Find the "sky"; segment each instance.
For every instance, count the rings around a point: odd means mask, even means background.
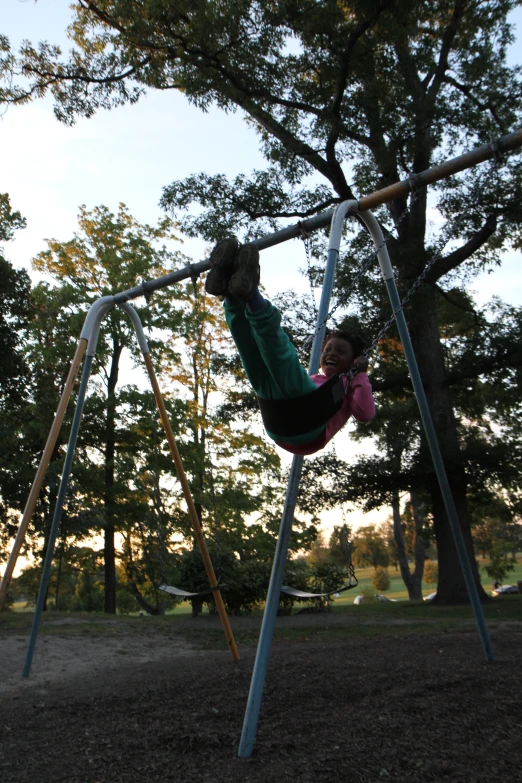
[[[5,247],[6,255],[16,267],[30,268],[31,258],[46,248],[45,240],[50,238],[66,242],[77,228],[78,207],[84,203],[89,210],[101,203],[115,212],[122,201],[139,222],[154,224],[163,214],[158,204],[164,185],[202,170],[210,174],[224,173],[230,178],[265,166],[255,133],[239,113],[228,113],[212,108],[206,113],[190,105],[184,96],[177,92],[160,93],[156,91],[149,94],[136,105],[98,112],[90,119],[79,119],[72,128],[60,124],[53,115],[51,97],[24,106],[11,108],[0,118],[0,192],[9,192],[12,207],[27,218],[27,228]],[[23,38],[33,42],[44,40],[61,45],[65,53],[71,47],[64,33],[71,17],[67,0],[1,0],[0,31],[8,37],[15,51]],[[308,283],[299,272],[306,264],[303,243],[298,239],[262,253],[262,280],[269,295],[290,288],[304,292],[309,290]],[[474,280],[473,287],[479,305],[495,294],[511,304],[522,304],[522,279],[519,253],[507,253],[501,268]],[[203,241],[186,240],[183,250],[196,261],[207,257],[209,249]],[[352,448],[345,431],[336,440],[337,453],[349,460]],[[350,521],[367,524],[387,516],[388,511],[362,517],[356,513]],[[324,515],[325,527],[339,523],[338,512]],[[520,62],[519,46],[511,49],[511,62]],[[513,14],[513,19],[522,30],[522,9]]]
[[[256,136],[240,115],[212,108],[206,113],[190,105],[180,92],[161,93],[156,91],[149,94],[137,104],[99,112],[90,119],[79,119],[71,129],[61,124],[53,117],[51,97],[22,107],[10,108],[0,122],[0,179],[3,192],[9,192],[13,208],[19,209],[27,219],[28,227],[9,244],[7,255],[14,264],[28,268],[32,257],[45,247],[45,238],[69,239],[77,225],[78,205],[85,204],[89,209],[102,203],[115,212],[122,201],[138,221],[153,224],[164,214],[158,204],[164,186],[173,181],[201,171],[226,174],[230,177],[264,166]],[[71,15],[66,0],[2,0],[1,30],[9,37],[13,50],[25,38],[33,42],[46,39],[60,44],[66,52],[71,46],[64,33]],[[263,279],[268,288],[273,280],[277,290],[304,285],[297,270],[306,263],[303,243],[297,240],[263,254]],[[207,257],[209,248],[200,240],[187,240],[183,249],[197,261]],[[289,263],[289,244],[293,246]]]

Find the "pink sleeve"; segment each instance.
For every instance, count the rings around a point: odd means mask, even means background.
[[[350,387],[353,391],[352,404],[352,414],[358,421],[367,422],[371,420],[375,415],[375,402],[373,397],[371,385],[368,376],[365,372],[359,372],[350,383]]]

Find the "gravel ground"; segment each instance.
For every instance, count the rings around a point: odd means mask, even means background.
[[[403,625],[391,636],[330,642],[302,641],[274,645],[268,672],[254,754],[248,761],[236,758],[255,652],[251,647],[241,651],[241,661],[233,664],[227,651],[194,650],[188,642],[159,635],[144,624],[143,633],[93,638],[47,636],[39,638],[32,677],[22,683],[20,676],[28,636],[5,631],[0,642],[0,663],[3,674],[0,692],[0,782],[5,783],[45,782],[100,783],[171,781],[178,783],[259,783],[269,781],[375,783],[382,780],[410,783],[428,781],[508,783],[522,782],[522,670],[521,663],[522,632],[508,628],[493,631],[492,638],[497,662],[486,664],[476,631],[414,636]],[[322,620],[305,616],[301,621],[304,628]],[[198,628],[204,628],[205,618],[198,619]]]

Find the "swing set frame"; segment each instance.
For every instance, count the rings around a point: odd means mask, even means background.
[[[522,147],[522,128],[459,156],[357,200],[343,202],[335,208],[259,239],[255,243],[260,251],[331,224],[328,254],[309,368],[310,375],[317,371],[345,217],[349,214],[357,215],[371,235],[392,307],[392,319],[396,321],[418,404],[422,421],[486,659],[492,663],[494,659],[489,632],[483,613],[436,435],[422,384],[382,230],[370,210],[390,201],[488,160],[494,159]],[[145,362],[159,412],[179,478],[221,620],[233,659],[238,660],[239,656],[202,531],[153,367],[147,342],[139,317],[128,301],[143,296],[189,278],[194,279],[211,267],[208,259],[110,296],[103,297],[93,304],[88,312],[52,426],[31,488],[18,531],[0,586],[0,612],[31,519],[82,360],[84,364],[42,575],[23,675],[29,677],[64,502],[69,480],[88,382],[102,321],[112,307],[120,306],[131,319]],[[238,754],[239,758],[248,758],[252,754],[285,565],[304,457],[294,456],[292,463],[252,678]]]

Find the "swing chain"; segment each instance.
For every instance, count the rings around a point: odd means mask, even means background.
[[[161,579],[163,583],[167,583],[166,569],[165,565],[167,550],[163,533],[163,528],[162,517],[167,515],[160,487],[160,472],[159,467],[155,470],[154,481],[154,486],[152,494],[153,506],[156,513],[156,520],[157,534],[159,543],[158,554],[159,566]],[[146,304],[146,309],[148,317],[148,332],[147,341],[149,346],[152,338],[152,315],[150,304],[153,292],[148,290],[146,281],[142,281],[141,285]],[[153,453],[157,456],[160,452],[158,434],[155,417],[152,421],[153,447]]]
[[[195,266],[192,264],[188,264],[187,267],[189,270],[190,274],[190,278],[192,282],[194,290],[194,293],[196,293],[197,287],[197,283],[200,277],[200,272],[196,270]]]
[[[153,501],[156,511],[157,531],[159,542],[159,557],[160,575],[163,583],[167,582],[165,563],[166,551],[166,546],[163,533],[162,515],[166,515],[166,512],[160,488],[160,472],[158,467],[153,478],[155,478],[153,494]],[[155,422],[153,419],[153,449],[157,457],[159,451],[158,436]]]
[[[310,290],[310,294],[315,320],[317,319],[317,311],[314,288],[312,280],[311,263],[310,238],[310,233],[306,231],[301,222],[299,222],[298,225],[304,245],[307,265],[307,274]]]
[[[343,524],[340,530],[339,539],[340,548],[341,550],[348,560],[347,567],[349,577],[348,584],[352,587],[356,587],[358,584],[358,580],[355,574],[355,568],[352,560],[353,546],[352,542],[348,539],[349,528],[345,520],[344,505],[342,509]]]
[[[494,164],[494,168],[498,170],[504,162],[504,153],[501,151],[498,138],[493,138],[490,143],[491,150],[493,154]]]
[[[421,284],[431,269],[438,259],[438,256],[434,256],[430,262],[425,267],[401,301],[398,307],[394,310],[392,314],[381,329],[370,345],[363,353],[364,356],[368,356],[374,349],[396,319],[398,314],[402,311],[407,303]]]
[[[370,254],[357,274],[349,287],[344,294],[331,309],[320,324],[316,328],[313,334],[309,335],[301,347],[300,352],[304,352],[313,341],[322,328],[333,315],[339,307],[345,304],[361,278],[368,270],[379,253],[386,244],[388,237],[384,237],[382,244]]]
[[[217,505],[215,491],[213,465],[211,452],[209,448],[208,453],[208,459],[210,478],[211,493],[213,508],[214,531],[207,531],[213,541],[216,548],[216,552],[217,562],[216,564],[217,580],[218,585],[223,577],[222,556],[217,533],[219,526],[219,522],[217,512]]]
[[[152,281],[147,281],[142,279],[140,286],[142,294],[145,299],[147,308],[149,307],[149,303],[152,297],[153,292],[148,288],[148,283]]]
[[[391,326],[396,320],[397,316],[404,308],[407,303],[421,284],[438,259],[438,256],[434,256],[430,262],[425,267],[401,301],[398,307],[393,311],[391,316],[385,323],[371,343],[369,347],[364,350],[362,355],[367,358],[372,352]],[[342,378],[346,377],[350,382],[357,375],[358,370],[353,368],[346,373],[342,373],[338,376]]]

